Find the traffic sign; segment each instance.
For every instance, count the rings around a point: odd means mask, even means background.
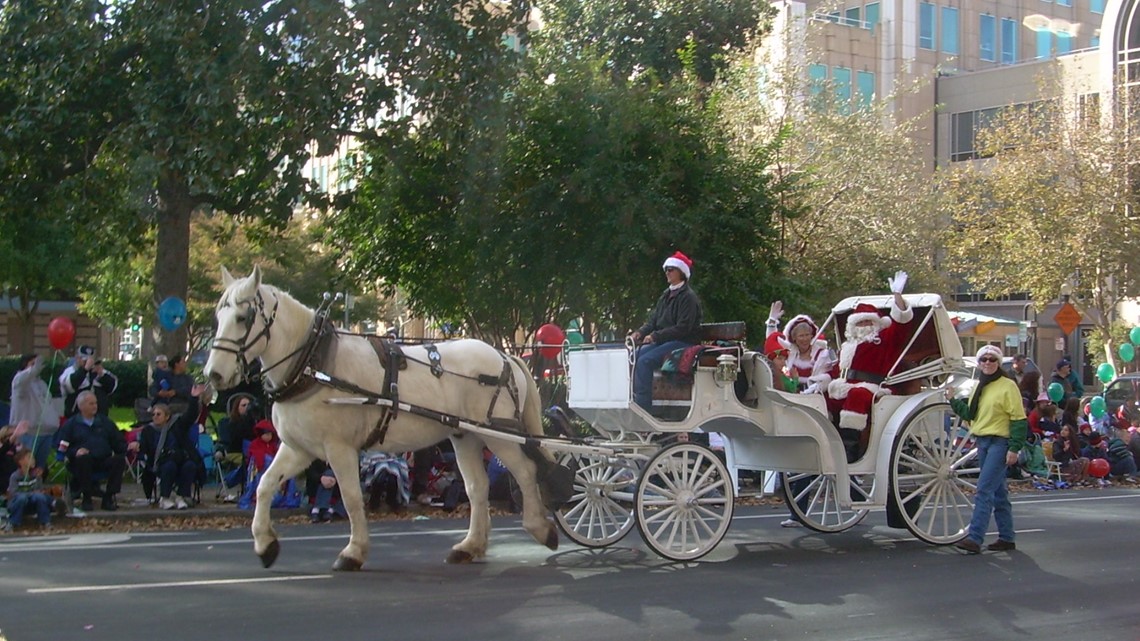
[[[1083,315],[1070,303],[1067,302],[1062,304],[1054,318],[1056,323],[1065,334],[1071,334],[1079,325]]]

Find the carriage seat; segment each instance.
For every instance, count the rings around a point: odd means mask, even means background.
[[[710,323],[701,324],[701,344],[707,348],[698,355],[697,367],[716,367],[718,357],[726,353],[732,353],[739,359],[743,354],[743,347],[746,336],[746,323],[742,321]],[[692,380],[688,377],[680,376],[658,370],[653,375],[653,404],[658,405],[658,401],[663,401],[662,405],[679,404],[688,404],[692,397]]]

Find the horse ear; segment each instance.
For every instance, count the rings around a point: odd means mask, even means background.
[[[260,268],[259,264],[256,264],[249,278],[254,284],[255,288],[261,286],[261,275]]]
[[[221,266],[221,273],[223,288],[227,288],[236,280],[230,273],[225,266]]]

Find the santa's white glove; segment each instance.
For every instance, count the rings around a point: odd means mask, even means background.
[[[895,276],[892,278],[888,278],[888,284],[892,293],[901,294],[905,287],[908,277],[907,273],[901,270],[896,272]]]
[[[803,393],[808,394],[818,394],[822,392],[818,383],[813,383],[805,389]]]

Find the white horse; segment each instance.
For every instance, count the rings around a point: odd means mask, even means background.
[[[413,412],[401,411],[381,430],[382,408],[374,404],[339,404],[370,389],[378,397],[386,377],[378,353],[366,337],[329,331],[322,341],[315,340],[317,313],[277,288],[262,283],[259,267],[246,278],[235,279],[222,267],[224,291],[216,307],[217,334],[204,372],[220,390],[239,383],[249,362],[260,358],[267,390],[281,394],[273,406],[272,419],[283,444],[259,484],[252,526],[254,549],[266,568],[273,564],[281,548],[270,520],[270,506],[276,488],[283,480],[296,475],[316,459],[328,460],[340,484],[341,495],[351,522],[350,540],[333,565],[336,570],[357,570],[363,565],[370,545],[359,477],[359,451],[365,447],[396,453],[422,449],[450,437],[471,505],[468,535],[451,549],[447,562],[468,562],[485,557],[490,529],[488,482],[483,456],[484,445],[502,460],[523,490],[523,527],[539,542],[554,550],[558,545],[557,531],[543,510],[543,492],[550,498],[549,486],[539,487],[552,463],[546,450],[460,430]],[[437,344],[440,369],[431,370],[429,349],[423,346],[401,346],[409,362],[406,370],[395,370],[399,402],[481,424],[502,421],[521,425],[530,436],[542,434],[540,401],[534,381],[521,359],[505,356],[480,340],[463,340]],[[321,373],[347,385],[318,384],[309,365],[322,358]]]

